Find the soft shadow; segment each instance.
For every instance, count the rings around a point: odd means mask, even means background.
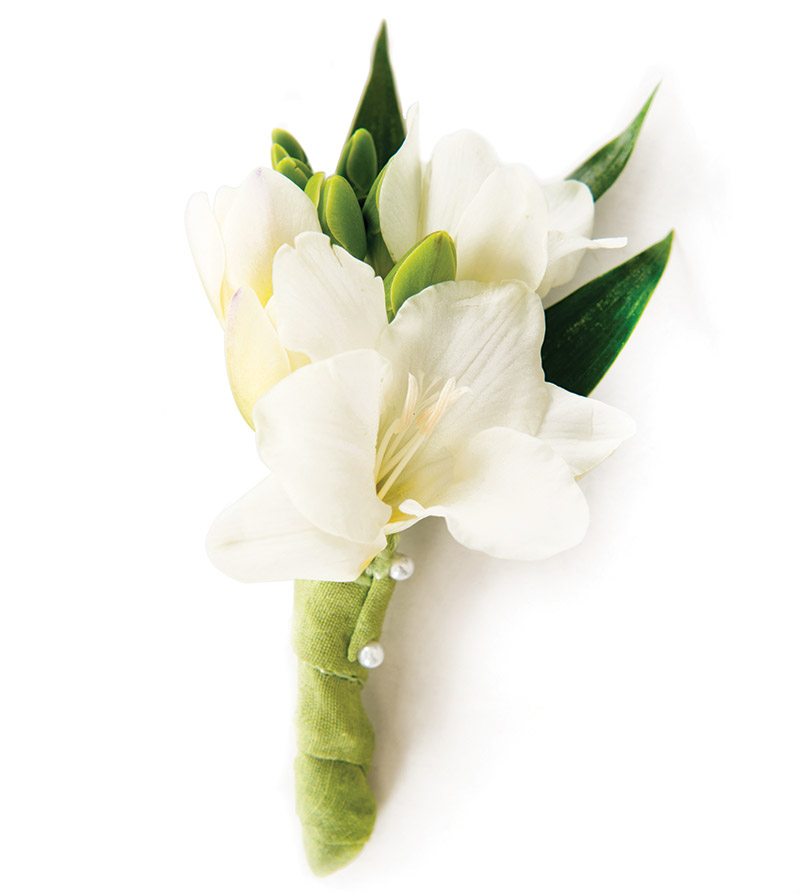
[[[587,251],[574,279],[568,284],[554,288],[543,301],[546,307],[553,305],[584,284],[628,259],[665,236],[672,228],[676,229],[676,243],[705,237],[705,233],[696,233],[696,221],[709,222],[719,211],[720,197],[725,193],[720,172],[713,169],[687,119],[687,112],[676,87],[666,78],[655,98],[631,158],[618,179],[596,204],[593,236],[597,237],[626,236],[629,244],[623,249]]]
[[[386,658],[381,668],[372,672],[364,691],[363,702],[376,732],[376,747],[370,777],[370,782],[379,805],[387,800],[411,753],[422,752],[428,740],[437,735],[437,728],[451,696],[459,631],[470,624],[476,600],[485,597],[485,587],[492,574],[493,560],[469,551],[454,542],[439,519],[428,519],[403,534],[399,550],[414,557],[416,569],[412,578],[398,584],[387,614],[382,637]]]
[[[369,780],[380,806],[387,801],[410,759],[422,759],[427,745],[436,735],[457,693],[459,641],[479,621],[481,602],[500,572],[508,580],[518,576],[519,587],[506,589],[501,610],[512,612],[516,600],[542,597],[541,583],[556,591],[553,581],[586,580],[602,566],[603,532],[591,529],[580,551],[574,551],[512,570],[514,563],[504,563],[467,550],[453,541],[440,519],[426,519],[402,535],[400,550],[414,557],[416,572],[409,581],[398,583],[381,636],[386,658],[382,668],[372,672],[364,691],[363,702],[375,729],[377,743]],[[595,236],[627,235],[630,244],[621,251],[587,252],[574,281],[551,292],[545,304],[552,304],[592,278],[621,263],[676,228],[678,248],[682,237],[688,244],[707,235],[690,222],[699,219],[702,223],[713,214],[717,186],[690,128],[681,119],[680,99],[665,83],[656,99],[634,154],[618,182],[602,198],[596,209]],[[702,301],[684,296],[695,316],[701,315]],[[677,266],[674,248],[672,267]]]

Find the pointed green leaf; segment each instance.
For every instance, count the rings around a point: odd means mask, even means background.
[[[546,379],[574,393],[586,396],[596,387],[611,366],[630,336],[646,306],[666,266],[670,253],[673,236],[671,231],[667,237],[609,272],[596,278],[545,311],[546,329],[542,352],[542,361]]]
[[[566,179],[573,179],[582,181],[589,187],[596,201],[615,181],[624,168],[635,146],[641,127],[658,88],[658,85],[627,129],[600,149],[590,158],[572,172]]]
[[[389,56],[386,23],[382,22],[374,48],[371,71],[350,130],[350,135],[360,128],[364,128],[370,132],[375,143],[377,158],[377,170],[381,169],[402,144],[405,136],[405,127],[396,92]]]
[[[390,323],[406,300],[429,286],[442,282],[454,280],[456,275],[456,250],[454,241],[446,231],[438,231],[425,238],[405,254],[394,266],[384,280],[387,313]]]

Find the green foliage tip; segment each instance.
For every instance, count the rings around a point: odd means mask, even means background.
[[[590,189],[596,201],[615,182],[630,158],[645,118],[658,89],[657,85],[640,111],[628,127],[614,139],[605,145],[564,179],[574,179],[584,182]]]
[[[596,278],[545,311],[546,328],[541,357],[546,379],[576,394],[588,396],[602,379],[630,337],[660,279],[669,258],[674,230],[662,240],[610,271]]]
[[[370,73],[350,129],[350,137],[361,128],[368,130],[374,140],[377,162],[376,169],[381,170],[389,159],[401,145],[405,137],[405,126],[396,91],[389,55],[386,22],[381,25],[374,47]]]

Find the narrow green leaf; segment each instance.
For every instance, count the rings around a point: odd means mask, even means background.
[[[362,127],[367,129],[374,139],[377,157],[377,170],[381,169],[402,144],[405,136],[405,126],[398,100],[389,56],[386,23],[383,21],[374,46],[371,71],[350,129],[349,136]]]
[[[627,129],[600,149],[566,178],[583,181],[589,187],[596,201],[615,181],[624,168],[635,146],[641,127],[658,88],[658,85]]]
[[[542,352],[542,362],[547,380],[577,394],[587,396],[598,384],[611,366],[630,336],[646,306],[667,264],[674,231],[665,238],[624,263],[588,283],[545,311],[546,329]]]

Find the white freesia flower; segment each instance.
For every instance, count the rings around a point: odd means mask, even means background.
[[[277,252],[274,268],[275,292],[270,308],[281,343],[312,360],[258,399],[254,412],[258,450],[273,474],[217,518],[208,536],[208,551],[215,564],[232,577],[247,581],[295,579],[353,580],[385,545],[387,537],[430,515],[443,516],[453,536],[464,545],[502,558],[531,559],[546,557],[580,541],[588,521],[587,505],[575,479],[607,457],[634,429],[628,416],[595,400],[579,397],[545,382],[539,355],[545,323],[541,302],[528,286],[517,280],[492,285],[469,281],[440,283],[407,300],[390,327],[386,321],[383,286],[368,266],[333,248],[324,235],[304,234]]]
[[[387,166],[380,189],[379,202],[381,233],[392,258],[396,260],[430,233],[443,229],[454,238],[457,248],[457,278],[489,282],[519,278],[543,297],[553,287],[569,281],[574,275],[585,249],[624,247],[626,239],[591,239],[595,205],[590,189],[582,182],[572,180],[541,187],[531,171],[523,165],[501,164],[490,145],[480,135],[463,130],[439,140],[426,166],[420,161],[417,106],[412,106],[407,117],[407,138]]]
[[[292,244],[298,234],[308,231],[321,232],[315,206],[305,193],[284,176],[270,169],[257,168],[236,188],[223,187],[216,194],[213,211],[206,193],[193,194],[187,206],[185,221],[191,251],[203,285],[213,309],[225,330],[226,363],[234,397],[245,419],[252,425],[252,408],[258,396],[306,360],[289,355],[281,344],[265,306],[273,293],[273,263],[276,252],[283,244]]]

